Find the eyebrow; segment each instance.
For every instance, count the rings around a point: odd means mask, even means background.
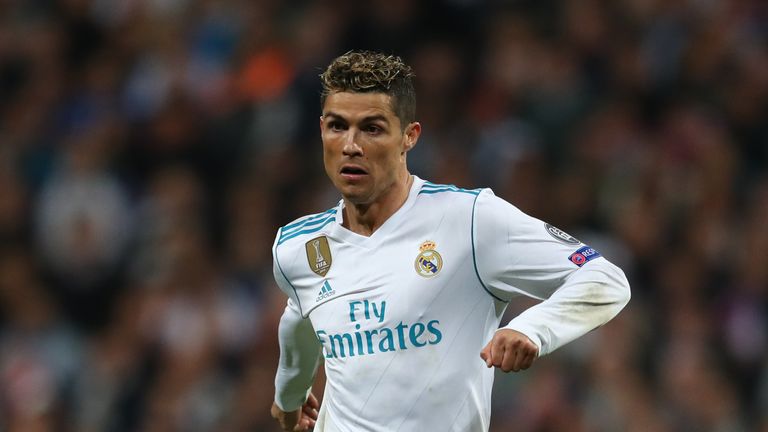
[[[388,120],[385,116],[378,114],[370,116],[364,117],[361,121],[361,123],[371,122],[378,121],[383,121],[384,123],[389,124]],[[331,111],[327,113],[323,114],[323,117],[330,118],[332,117],[339,120],[348,121],[344,116],[338,114]]]

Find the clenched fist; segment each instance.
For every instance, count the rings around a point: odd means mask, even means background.
[[[318,415],[318,410],[320,405],[316,397],[311,392],[308,398],[301,408],[294,411],[288,412],[281,410],[274,402],[271,409],[271,415],[280,425],[283,431],[292,432],[307,431],[312,429],[315,425]]]
[[[521,333],[510,329],[499,329],[494,335],[492,339],[480,352],[480,356],[486,363],[487,367],[495,366],[505,372],[525,370],[530,367],[538,355],[538,348],[528,337]]]

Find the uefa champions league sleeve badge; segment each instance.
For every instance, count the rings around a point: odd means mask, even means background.
[[[436,250],[436,243],[429,241],[424,241],[420,247],[420,252],[416,258],[414,265],[417,273],[421,276],[427,278],[434,277],[441,269],[443,265],[442,257]]]

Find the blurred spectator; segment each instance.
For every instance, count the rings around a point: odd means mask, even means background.
[[[11,247],[0,251],[0,298],[4,323],[0,336],[0,370],[2,410],[5,428],[10,431],[51,431],[60,421],[68,421],[70,409],[69,403],[74,379],[83,361],[80,337],[62,317],[38,276],[40,270],[28,252],[22,249]]]
[[[105,318],[101,314],[101,310],[117,290],[114,280],[131,237],[131,210],[125,190],[112,172],[107,168],[110,146],[109,126],[100,125],[89,129],[64,144],[59,163],[40,191],[36,208],[36,234],[39,253],[51,271],[56,282],[55,287],[64,306],[79,323],[90,326]]]

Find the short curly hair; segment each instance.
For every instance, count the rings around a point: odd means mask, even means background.
[[[412,78],[414,74],[410,66],[404,63],[400,57],[372,51],[349,51],[332,61],[325,71],[320,76],[322,84],[321,103],[322,108],[328,95],[338,92],[345,92],[368,93],[379,92],[391,96],[392,109],[400,120],[403,128],[408,124],[415,121],[416,97]]]

